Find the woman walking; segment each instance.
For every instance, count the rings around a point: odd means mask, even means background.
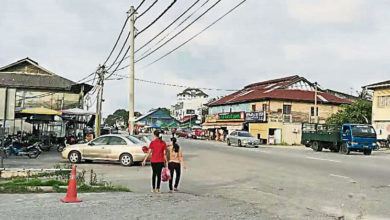
[[[160,193],[161,175],[163,167],[166,166],[167,161],[166,154],[167,148],[166,144],[163,140],[162,142],[162,137],[161,133],[157,130],[153,132],[153,135],[155,139],[150,143],[148,152],[142,163],[142,166],[145,166],[146,161],[149,157],[151,153],[152,154],[150,162],[151,162],[152,172],[152,193]]]
[[[178,192],[178,187],[180,179],[181,173],[181,168],[182,166],[185,170],[186,169],[183,158],[182,151],[180,147],[177,143],[177,139],[173,137],[172,139],[171,137],[171,142],[169,148],[168,147],[169,156],[169,160],[168,167],[170,171],[171,175],[171,179],[169,181],[169,192],[172,193],[173,191]],[[176,175],[174,189],[173,186],[173,180],[174,172]]]

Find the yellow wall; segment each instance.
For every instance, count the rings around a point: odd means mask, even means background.
[[[255,138],[259,134],[261,135],[261,139],[268,139],[268,132],[269,128],[281,128],[282,134],[281,141],[290,145],[295,144],[300,144],[301,140],[301,124],[304,122],[314,122],[314,117],[310,118],[311,108],[315,104],[299,102],[291,101],[280,101],[272,100],[270,101],[266,101],[251,103],[249,105],[249,109],[252,110],[252,105],[256,105],[256,111],[262,111],[262,104],[267,104],[268,110],[267,109],[268,115],[268,123],[249,123],[249,131]],[[318,104],[319,118],[319,122],[322,123],[333,114],[337,112],[343,108],[338,105],[324,104]],[[283,104],[291,104],[291,114],[292,116],[291,121],[283,121],[282,108],[283,110]]]
[[[390,106],[380,107],[378,105],[378,97],[381,96],[390,96],[390,88],[385,88],[387,89],[378,89],[374,91],[373,102],[373,113],[372,118],[373,116],[373,121],[378,120],[390,120]]]
[[[388,135],[390,135],[390,106],[381,106],[383,107],[378,106],[378,97],[381,96],[390,96],[390,88],[385,88],[381,89],[375,89],[373,96],[373,100],[372,119],[373,125],[375,128],[379,139],[383,139],[387,138]]]

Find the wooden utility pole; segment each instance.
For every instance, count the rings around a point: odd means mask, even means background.
[[[103,93],[104,81],[104,76],[106,72],[104,64],[103,66],[99,66],[99,68],[97,72],[98,78],[98,87],[96,107],[95,127],[95,135],[96,137],[100,136],[101,131],[100,126],[101,126],[102,112]]]
[[[129,53],[130,61],[129,86],[130,84],[129,93],[129,131],[130,135],[134,135],[134,120],[135,122],[134,113],[134,105],[135,107],[134,100],[134,50],[134,33],[135,27],[134,29],[135,15],[135,10],[133,6],[132,5],[129,12],[130,18],[130,49]]]

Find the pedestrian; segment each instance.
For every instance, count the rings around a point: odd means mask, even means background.
[[[167,167],[167,159],[166,155],[167,147],[166,143],[162,140],[162,135],[159,130],[155,130],[153,133],[154,140],[150,143],[148,152],[144,159],[141,166],[145,166],[146,161],[149,157],[151,153],[152,155],[150,161],[151,162],[152,172],[152,188],[151,192],[154,193],[161,193],[160,191],[161,177],[162,170],[164,166]]]
[[[171,137],[171,142],[168,148],[168,162],[169,160],[168,167],[169,169],[171,174],[171,178],[169,181],[169,192],[172,193],[173,191],[178,192],[178,187],[181,175],[181,168],[182,166],[185,170],[187,168],[184,164],[183,156],[182,151],[180,147],[177,143],[177,139],[173,137],[172,139]],[[175,180],[174,189],[173,186],[173,180],[174,172],[176,177]]]

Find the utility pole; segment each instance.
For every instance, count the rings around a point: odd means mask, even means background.
[[[104,66],[99,66],[99,68],[97,72],[98,76],[98,89],[96,107],[95,128],[95,135],[96,137],[100,136],[100,134],[101,128],[100,130],[102,115],[102,110],[103,94],[104,80],[105,70],[105,66],[103,65]]]
[[[135,10],[133,6],[132,5],[129,12],[130,20],[130,49],[129,53],[130,61],[129,86],[130,84],[129,93],[129,131],[130,135],[134,135],[134,120],[135,122],[134,115],[134,105],[135,107],[134,101],[135,97],[134,96],[134,48],[134,33],[135,27],[134,29],[135,15]]]
[[[318,86],[317,82],[314,83],[315,87],[315,104],[314,109],[315,123],[318,123],[318,115],[317,98],[318,90]]]

